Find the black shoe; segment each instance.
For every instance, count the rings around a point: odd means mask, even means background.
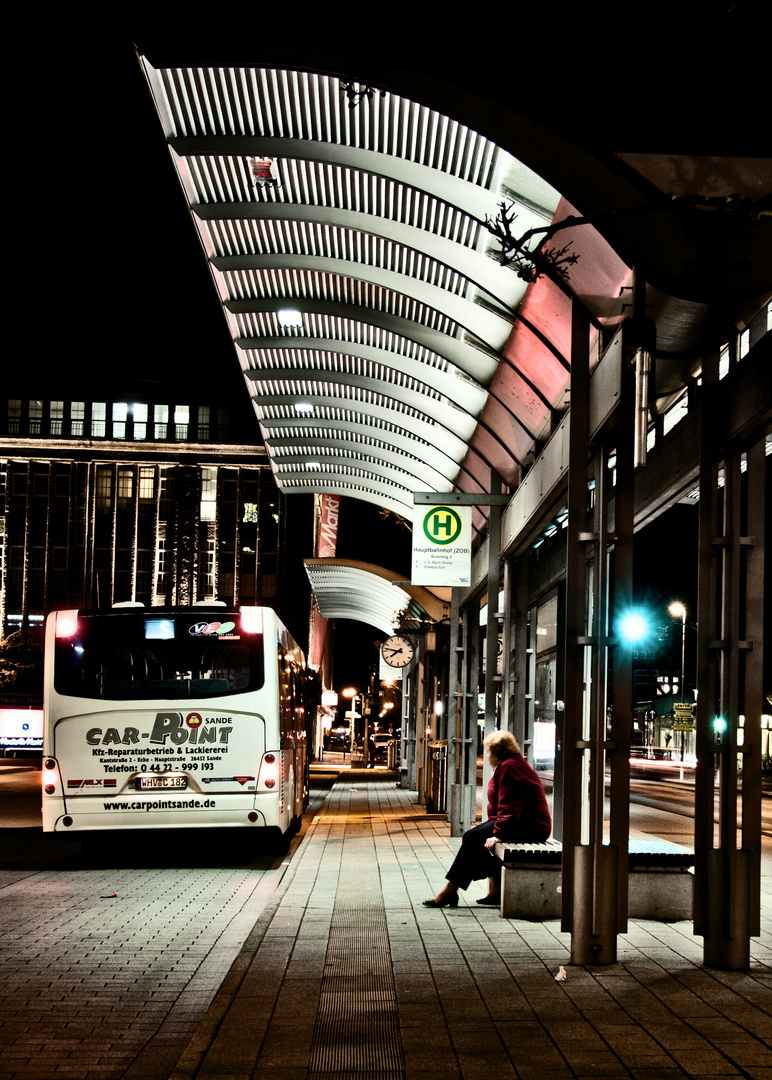
[[[423,906],[431,908],[442,908],[446,907],[455,908],[458,906],[458,893],[453,893],[443,900],[432,899],[423,902]]]
[[[496,907],[500,906],[501,900],[501,893],[495,893],[482,898],[477,899],[476,902],[479,905]]]

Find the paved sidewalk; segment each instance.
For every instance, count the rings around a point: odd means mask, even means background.
[[[754,962],[749,974],[701,970],[701,940],[692,936],[690,924],[633,923],[619,945],[619,962],[610,968],[575,968],[568,965],[569,941],[557,924],[500,920],[497,911],[476,906],[474,885],[456,911],[423,909],[420,902],[437,891],[458,841],[450,838],[446,821],[428,815],[391,782],[352,773],[340,779],[306,837],[268,912],[260,920],[208,1015],[172,1074],[174,1078],[313,1080],[335,1076],[399,1078],[557,1078],[583,1076],[658,1078],[737,1076],[769,1079],[772,1074],[772,934],[754,942]],[[384,973],[379,948],[388,949],[389,971]],[[381,924],[387,928],[388,942],[378,941]],[[555,980],[565,966],[565,981]]]
[[[457,909],[427,910],[420,902],[437,892],[457,845],[443,817],[427,815],[388,773],[344,772],[340,776],[292,858],[278,870],[208,879],[202,871],[156,870],[164,880],[150,911],[141,902],[145,871],[125,871],[115,890],[127,898],[122,913],[111,907],[108,927],[99,923],[100,909],[85,892],[91,882],[62,874],[58,886],[70,901],[71,918],[51,925],[52,896],[41,897],[35,950],[25,935],[24,976],[15,988],[5,979],[6,1006],[18,1005],[5,1030],[16,1038],[0,1059],[1,1080],[62,1077],[143,1080],[333,1080],[402,1080],[603,1077],[661,1078],[739,1076],[756,1080],[772,1078],[772,929],[768,904],[763,937],[752,941],[753,965],[747,974],[703,970],[701,941],[686,923],[633,922],[619,942],[619,963],[607,968],[575,968],[568,965],[569,940],[556,923],[508,921],[474,903],[484,884],[473,885]],[[191,899],[203,889],[198,908]],[[6,894],[26,885],[21,879]]]

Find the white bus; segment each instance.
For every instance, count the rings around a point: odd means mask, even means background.
[[[59,610],[49,615],[46,626],[42,794],[44,832],[93,833],[99,830],[237,827],[264,831],[264,838],[280,849],[300,822],[308,800],[306,676],[304,655],[272,610],[253,606],[232,610],[211,605],[163,610],[122,603],[107,611]]]

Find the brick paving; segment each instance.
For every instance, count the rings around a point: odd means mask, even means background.
[[[636,920],[619,940],[618,964],[600,969],[569,966],[569,939],[556,922],[536,923],[500,919],[497,911],[473,904],[482,887],[473,885],[457,909],[427,910],[420,902],[437,891],[457,844],[443,818],[427,814],[385,774],[341,774],[290,860],[259,866],[71,868],[64,862],[52,871],[8,870],[0,874],[3,935],[0,1046],[0,1080],[49,1080],[54,1077],[148,1080],[253,1080],[321,1080],[317,1015],[324,988],[335,984],[334,958],[328,948],[332,926],[358,898],[357,867],[387,927],[400,1066],[382,1077],[546,1080],[585,1076],[659,1078],[739,1076],[756,1080],[772,1078],[772,936],[769,875],[764,878],[764,933],[752,942],[751,971],[733,974],[702,969],[702,947],[688,923],[665,924]],[[339,1066],[336,1076],[359,1077]],[[565,965],[565,982],[554,979]]]

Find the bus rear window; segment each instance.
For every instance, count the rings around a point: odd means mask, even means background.
[[[217,697],[259,689],[264,681],[262,636],[257,634],[239,634],[237,616],[223,616],[219,622],[198,621],[194,615],[148,615],[138,614],[79,615],[77,632],[73,636],[55,640],[54,686],[58,693],[77,697],[110,700],[137,700]]]

